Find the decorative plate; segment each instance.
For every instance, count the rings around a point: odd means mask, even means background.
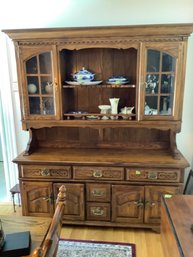
[[[130,82],[128,81],[118,81],[110,82],[112,81],[107,81],[107,84],[114,85],[120,85],[127,84]]]
[[[79,82],[81,81],[65,81],[67,84],[72,85],[97,85],[101,83],[102,81],[103,80],[99,81],[88,81],[87,80],[83,81]]]

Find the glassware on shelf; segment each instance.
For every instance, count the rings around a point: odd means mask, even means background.
[[[101,110],[101,114],[109,114],[111,109],[111,106],[109,105],[100,105],[97,107]],[[109,118],[109,117],[104,115],[102,118],[104,120],[110,119]]]

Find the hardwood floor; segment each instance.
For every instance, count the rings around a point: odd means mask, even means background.
[[[136,244],[136,257],[164,257],[163,251],[161,243],[160,234],[147,229],[133,229],[117,228],[93,227],[71,226],[68,225],[62,228],[61,237],[64,238],[76,239],[106,241],[132,243]],[[16,213],[13,212],[13,206],[10,204],[0,203],[0,215],[10,215],[17,216],[21,215],[21,207],[16,206]]]

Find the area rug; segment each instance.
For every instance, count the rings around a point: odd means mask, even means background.
[[[59,245],[57,253],[57,257],[135,257],[136,255],[136,251],[135,244],[124,243],[110,242],[93,241],[77,240],[69,240],[63,239],[59,241]]]

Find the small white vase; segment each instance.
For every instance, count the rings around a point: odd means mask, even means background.
[[[111,113],[113,114],[117,114],[118,112],[118,104],[120,99],[118,98],[111,98],[109,99],[111,106]],[[111,116],[111,119],[116,119],[119,117],[113,116]]]

